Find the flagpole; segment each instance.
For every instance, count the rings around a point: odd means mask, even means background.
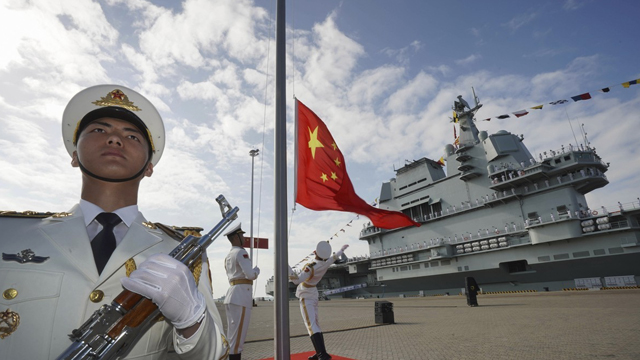
[[[285,39],[285,0],[276,0],[276,58],[275,81],[275,118],[274,145],[275,149],[274,156],[275,199],[274,222],[275,263],[274,272],[275,287],[274,298],[275,302],[274,311],[274,360],[290,360],[289,313],[288,274],[288,254],[287,221],[287,181],[286,138],[286,71],[285,62],[286,56]]]

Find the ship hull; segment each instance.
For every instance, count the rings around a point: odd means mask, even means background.
[[[601,278],[604,273],[607,277],[637,275],[637,268],[640,261],[640,252],[612,257],[584,260],[572,260],[559,263],[539,264],[532,266],[532,270],[522,274],[509,274],[499,269],[481,270],[476,271],[407,278],[385,282],[383,287],[379,284],[356,290],[338,297],[379,297],[384,295],[392,297],[403,296],[436,295],[457,294],[461,292],[467,276],[473,277],[479,285],[483,292],[558,291],[576,288],[575,279],[592,278]],[[366,281],[366,277],[349,277],[351,282],[355,284]]]
[[[425,266],[426,263],[434,264],[434,260],[427,262],[411,262],[385,268],[371,269],[372,260],[363,261],[333,268],[326,276],[335,279],[345,286],[368,282],[368,287],[336,295],[340,297],[425,296],[453,294],[460,293],[465,283],[465,277],[473,277],[484,292],[555,291],[580,288],[583,281],[599,281],[603,288],[607,286],[606,278],[626,276],[632,283],[640,274],[640,231],[636,229],[627,229],[533,245],[523,245],[501,250],[459,256],[446,260],[448,264],[443,266],[441,260],[437,267]],[[415,258],[420,258],[420,253],[428,250],[413,251]],[[357,272],[353,270],[366,268],[370,270]],[[392,280],[387,274],[398,274]]]

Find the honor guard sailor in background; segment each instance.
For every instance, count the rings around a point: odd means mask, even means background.
[[[327,360],[332,358],[326,351],[322,331],[319,325],[318,307],[319,295],[316,286],[320,281],[330,266],[339,259],[348,247],[348,245],[343,245],[341,249],[333,255],[331,245],[326,241],[322,241],[318,243],[315,252],[315,261],[307,264],[304,266],[300,275],[296,275],[289,267],[290,281],[297,285],[296,294],[300,301],[300,305],[301,313],[316,352],[316,354],[308,358],[311,360]]]
[[[479,290],[478,284],[477,283],[473,277],[465,277],[465,292],[468,306],[475,307],[479,306],[478,305],[477,298],[477,294]]]
[[[241,228],[241,223],[225,234],[231,243],[232,247],[225,259],[225,268],[230,284],[224,302],[226,311],[227,323],[227,333],[230,349],[229,360],[240,360],[250,320],[253,303],[253,295],[252,286],[253,282],[258,276],[261,270],[256,266],[254,268],[247,252],[243,247],[244,239],[244,232]]]
[[[100,85],[85,89],[73,97],[64,111],[62,125],[64,144],[71,157],[71,165],[79,169],[82,177],[81,200],[69,212],[41,218],[0,216],[0,251],[2,255],[0,268],[0,359],[55,360],[72,344],[68,334],[82,325],[102,304],[109,303],[126,288],[151,299],[164,315],[129,350],[126,359],[219,359],[226,354],[222,323],[213,299],[207,259],[203,256],[200,269],[193,273],[186,266],[167,255],[179,242],[144,218],[137,205],[138,189],[142,179],[151,175],[163,152],[165,141],[164,124],[155,107],[145,98],[131,89],[116,85]]]

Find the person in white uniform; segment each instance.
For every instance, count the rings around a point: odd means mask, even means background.
[[[323,335],[319,323],[318,308],[319,294],[316,286],[320,281],[330,266],[337,261],[348,247],[348,245],[343,245],[339,251],[332,255],[332,249],[328,241],[319,241],[314,252],[315,256],[315,261],[304,265],[300,274],[297,276],[289,266],[289,277],[290,281],[297,285],[296,295],[299,299],[302,318],[305,324],[316,352],[309,360],[328,360],[332,358],[326,351]]]
[[[256,265],[254,268],[247,252],[243,247],[244,239],[244,232],[241,228],[241,224],[239,224],[225,234],[230,242],[232,247],[225,259],[225,268],[230,285],[224,300],[227,320],[227,332],[230,350],[229,360],[240,360],[242,351],[250,321],[253,302],[253,294],[252,289],[253,281],[258,277],[260,270]]]
[[[108,304],[126,288],[150,299],[157,305],[162,315],[121,358],[153,360],[158,359],[219,359],[225,357],[227,352],[221,320],[213,299],[206,255],[202,257],[200,266],[193,271],[167,254],[178,245],[179,236],[168,228],[147,221],[137,208],[138,190],[142,179],[151,175],[164,150],[165,136],[163,121],[155,108],[144,96],[126,87],[117,85],[101,85],[84,89],[73,97],[65,109],[62,121],[63,139],[73,167],[80,169],[82,180],[80,203],[66,213],[37,217],[16,213],[0,217],[0,250],[2,257],[0,268],[0,355],[3,359],[55,360],[73,343],[67,334],[80,327],[103,304]]]

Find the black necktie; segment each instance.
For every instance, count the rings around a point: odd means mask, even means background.
[[[91,242],[94,258],[99,275],[101,273],[116,247],[116,240],[113,231],[114,227],[122,221],[118,215],[113,213],[99,213],[95,219],[104,227],[95,237]]]

